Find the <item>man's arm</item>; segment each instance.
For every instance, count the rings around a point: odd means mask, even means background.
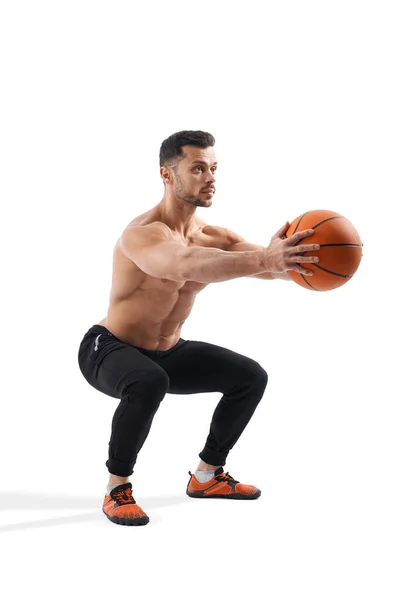
[[[145,273],[156,278],[163,278],[175,281],[193,281],[207,283],[221,282],[258,273],[262,273],[266,270],[267,256],[266,248],[257,249],[252,251],[230,252],[215,248],[197,247],[188,247],[176,239],[165,224],[157,222],[144,226],[130,227],[125,230],[118,242],[120,250]],[[274,255],[270,259],[272,269],[274,264]]]
[[[119,249],[144,272],[151,276],[176,281],[193,281],[207,283],[226,281],[237,278],[268,273],[281,274],[288,270],[293,270],[306,274],[313,274],[302,263],[313,263],[320,259],[316,256],[303,256],[306,252],[320,249],[318,244],[301,245],[300,240],[311,235],[315,232],[311,229],[295,233],[287,239],[283,236],[289,226],[288,222],[273,236],[268,247],[258,246],[251,250],[239,250],[231,251],[221,248],[220,244],[216,247],[189,247],[176,239],[169,228],[160,221],[144,226],[127,227],[118,241]]]
[[[231,252],[246,251],[265,250],[265,247],[258,245],[246,242],[242,237],[237,234],[233,232],[229,231],[229,238],[231,243],[228,245],[227,250]],[[247,277],[251,277],[266,280],[279,279],[292,281],[287,271],[286,272],[278,273],[265,272],[258,274],[250,275]]]

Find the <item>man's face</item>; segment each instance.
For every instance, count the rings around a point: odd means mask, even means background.
[[[213,147],[208,147],[204,149],[189,145],[182,146],[184,156],[173,171],[174,181],[174,190],[176,195],[182,200],[195,206],[206,207],[211,206],[213,195],[215,191],[215,185],[217,164]]]

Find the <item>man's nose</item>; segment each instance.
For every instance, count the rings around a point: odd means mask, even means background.
[[[214,183],[216,180],[215,172],[214,174],[212,171],[208,171],[207,176],[207,183]]]

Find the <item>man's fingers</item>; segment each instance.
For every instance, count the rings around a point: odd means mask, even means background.
[[[290,269],[291,271],[295,271],[304,275],[311,276],[313,275],[313,271],[302,268],[299,266],[297,266]]]
[[[309,271],[304,269],[303,270],[299,270],[299,272],[303,274],[308,276],[312,276],[313,275],[313,271]]]
[[[297,263],[314,263],[319,262],[319,257],[315,256],[306,256],[296,255],[291,258]]]
[[[314,231],[313,229],[309,229],[302,231],[294,234],[287,239],[290,240],[291,245],[295,245],[299,243],[303,238],[313,235]]]
[[[320,249],[320,245],[318,244],[311,244],[307,245],[300,245],[295,247],[291,249],[291,252],[296,253],[308,252],[312,251],[316,251]]]
[[[285,235],[286,232],[289,228],[291,223],[287,222],[272,236],[272,239],[281,238]]]

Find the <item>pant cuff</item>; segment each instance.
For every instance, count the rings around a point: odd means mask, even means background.
[[[226,462],[228,451],[222,452],[215,451],[205,448],[199,454],[200,459],[204,461],[205,463],[213,465],[224,466]]]
[[[129,477],[133,472],[133,468],[134,464],[130,463],[123,462],[113,459],[108,459],[105,464],[108,469],[108,471],[112,474],[123,477]]]

